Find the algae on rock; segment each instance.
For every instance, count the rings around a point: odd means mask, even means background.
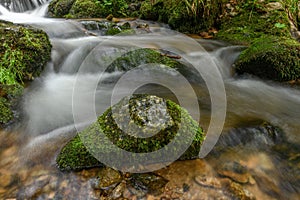
[[[103,154],[114,162],[123,162],[120,160],[116,160],[115,152],[102,139],[102,133],[108,138],[109,143],[111,142],[116,146],[126,151],[138,153],[146,153],[156,151],[166,146],[175,138],[176,134],[182,134],[183,137],[191,139],[192,143],[188,148],[179,159],[190,159],[197,158],[199,153],[201,144],[204,139],[204,134],[198,123],[193,120],[186,110],[170,100],[165,100],[159,97],[151,95],[134,95],[130,97],[126,97],[103,113],[96,122],[91,125],[81,132],[65,146],[63,147],[56,160],[60,170],[77,170],[97,166],[102,166],[102,164],[94,158],[91,154],[95,155],[99,152]],[[187,145],[185,140],[177,141],[182,145]],[[126,113],[126,110],[129,110],[129,117]],[[169,150],[176,152],[176,149]],[[88,150],[85,145],[89,146]],[[178,133],[179,128],[181,131]]]

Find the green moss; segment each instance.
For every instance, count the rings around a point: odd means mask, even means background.
[[[127,21],[127,23],[122,24],[124,25],[119,25],[115,23],[110,23],[110,24],[107,28],[106,33],[105,31],[105,35],[109,35],[124,34],[124,35],[133,34],[134,32],[133,28],[132,30],[130,25]]]
[[[237,6],[237,14],[234,16],[228,16],[223,18],[221,22],[221,26],[216,38],[222,40],[227,41],[234,44],[250,44],[253,40],[262,36],[269,35],[278,36],[291,37],[290,30],[288,15],[286,11],[278,9],[270,10],[267,9],[267,5],[270,1],[261,1],[252,0],[248,1],[240,1]]]
[[[179,68],[183,65],[182,64],[175,60],[163,55],[157,51],[150,49],[145,49],[139,49],[131,51],[117,58],[107,69],[108,72],[117,71],[115,70],[123,71],[127,71],[143,64],[152,63],[157,63],[165,65],[172,68]]]
[[[61,18],[68,14],[72,6],[76,0],[55,0],[51,1],[48,7],[48,15],[52,17],[61,17]]]
[[[98,166],[102,166],[102,165],[97,159],[92,156],[83,144],[79,136],[80,135],[76,135],[61,151],[57,158],[57,164],[60,169],[65,171],[74,170],[80,170],[78,169],[93,167]]]
[[[11,119],[12,121],[13,115],[13,113],[10,108],[11,105],[10,104],[5,98],[1,97],[0,98],[0,125],[3,124],[8,123]]]
[[[48,37],[44,32],[28,26],[16,25],[12,23],[0,20],[0,44],[1,42],[0,51],[0,94],[1,102],[0,125],[2,126],[12,120],[16,116],[16,104],[23,91],[24,82],[32,80],[41,73],[46,64],[50,60],[51,46]]]
[[[101,15],[101,9],[99,5],[100,4],[97,4],[95,0],[76,0],[73,4],[69,12],[69,13],[68,17],[75,18],[93,18],[100,17]]]
[[[135,96],[125,98],[102,114],[97,121],[84,130],[78,135],[85,138],[85,144],[89,144],[90,150],[94,153],[100,152],[103,153],[116,162],[114,154],[99,136],[99,132],[103,132],[113,144],[124,150],[132,152],[141,153],[152,152],[160,149],[173,140],[176,134],[183,134],[187,137],[195,135],[192,143],[186,152],[179,159],[191,159],[197,157],[204,137],[203,131],[191,117],[186,110],[169,100],[164,100],[155,96],[143,95],[133,95]],[[78,136],[77,136],[65,146],[57,157],[57,165],[62,170],[73,170],[91,167],[97,165],[101,165],[101,163],[96,161],[89,153]],[[164,111],[158,107],[156,111],[156,119],[150,119],[146,113],[154,107],[163,104],[164,101],[167,109]],[[145,138],[136,137],[137,133],[149,134],[154,131],[155,135]],[[130,116],[130,121],[123,110],[129,108]],[[163,125],[158,121],[162,118],[168,118]],[[159,131],[150,129],[148,127],[156,127],[159,126]],[[179,141],[181,145],[186,145],[184,141]],[[118,126],[114,120],[121,122]],[[181,132],[177,133],[181,124]],[[126,133],[122,131],[125,130],[124,123],[126,128]],[[138,124],[138,129],[135,128]]]
[[[182,32],[197,33],[201,30],[205,30],[215,25],[219,15],[223,11],[219,8],[221,1],[219,0],[205,0],[201,1],[193,0],[188,0],[184,1],[180,0],[159,0],[154,3],[148,0],[143,2],[141,6],[140,13],[141,13],[140,17],[144,19],[158,21],[166,23],[170,25],[174,29]]]
[[[299,43],[293,40],[290,31],[290,26],[288,13],[284,8],[283,1],[261,1],[251,0],[249,1],[241,1],[236,6],[236,15],[224,17],[221,24],[221,29],[218,33],[216,38],[218,39],[227,41],[234,44],[250,45],[248,49],[244,50],[235,64],[235,69],[238,74],[247,73],[252,74],[264,79],[269,79],[279,81],[285,81],[298,79],[300,75],[299,52]],[[272,6],[275,2],[279,2],[283,6]]]
[[[247,73],[252,74],[257,76],[261,78],[274,80],[279,81],[283,81],[294,80],[300,78],[300,43],[292,39],[281,37],[269,36],[265,36],[258,39],[254,40],[250,47],[243,51],[235,65],[237,66],[235,68],[238,74]]]
[[[4,21],[0,21],[0,43],[2,44],[0,47],[0,64],[1,70],[0,79],[0,83],[5,84],[12,84],[21,83],[25,80],[32,80],[34,77],[39,75],[48,61],[50,60],[51,46],[48,37],[45,32],[29,27],[25,27],[20,25],[16,25]]]
[[[22,94],[23,90],[24,89],[22,85],[18,84],[14,85],[4,85],[0,84],[0,127],[6,127],[4,126],[13,120],[17,117],[15,112],[16,108],[15,108],[18,102],[18,101]]]
[[[223,0],[184,0],[186,1],[178,0],[158,0],[154,2],[149,0],[143,1],[138,1],[142,5],[132,12],[130,12],[129,5],[134,2],[130,0],[106,0],[102,1],[92,0],[75,0],[75,2],[70,0],[54,0],[49,7],[49,15],[56,17],[81,18],[100,17],[105,17],[111,14],[116,17],[134,17],[139,16],[144,19],[158,21],[168,23],[172,28],[182,32],[191,32],[196,33],[200,30],[207,29],[215,25],[217,19],[222,11],[220,8],[220,4]]]

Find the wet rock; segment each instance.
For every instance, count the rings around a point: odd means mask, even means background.
[[[37,181],[34,181],[34,183],[28,186],[23,187],[25,188],[20,189],[17,195],[17,199],[32,199],[36,198],[43,193],[43,188],[49,183],[50,179],[51,178],[47,177]]]
[[[230,182],[228,186],[228,189],[230,193],[231,193],[233,197],[238,199],[241,200],[254,200],[256,199],[254,195],[247,190],[243,188],[240,184],[234,182]]]
[[[146,194],[150,194],[156,196],[162,193],[165,185],[166,185],[168,181],[162,177],[153,173],[147,173],[145,174],[134,174],[130,177],[129,182],[129,183],[131,187],[130,191],[134,194],[138,196],[145,196]]]
[[[218,151],[226,150],[230,147],[236,147],[241,146],[245,148],[253,149],[254,148],[258,150],[265,150],[277,144],[284,142],[286,139],[285,133],[278,127],[271,124],[267,122],[264,122],[257,125],[246,127],[234,128],[230,130],[225,134],[221,135],[216,146],[212,152],[218,153]]]
[[[13,179],[13,175],[8,171],[3,169],[0,169],[0,187],[4,187],[3,188],[7,187],[12,183],[14,178]]]
[[[159,97],[151,95],[132,95],[124,98],[117,104],[110,108],[99,117],[97,121],[80,133],[67,144],[61,151],[57,158],[58,167],[62,170],[73,170],[87,168],[102,164],[90,154],[100,155],[102,159],[111,159],[108,161],[120,167],[132,167],[132,165],[126,166],[128,163],[128,156],[123,155],[123,151],[117,152],[111,150],[111,141],[120,148],[126,151],[140,153],[152,152],[162,148],[171,141],[176,142],[180,145],[186,145],[187,140],[192,140],[192,144],[179,159],[190,159],[198,157],[200,146],[204,138],[204,134],[202,130],[198,125],[191,117],[188,112],[170,100],[165,100]],[[170,159],[170,154],[166,155],[159,156],[161,163]],[[147,159],[142,165],[153,164],[152,159],[141,157],[142,160]],[[102,139],[104,133],[110,140],[108,144]],[[167,151],[177,152],[179,145]],[[175,134],[182,136],[180,140],[174,138]],[[85,146],[86,144],[90,144],[88,152]],[[82,136],[85,140],[85,145],[81,141]],[[182,128],[178,129],[179,121]],[[168,154],[165,152],[159,152],[163,154]],[[143,169],[145,167],[138,165]],[[157,133],[153,137],[153,133]]]
[[[51,1],[48,7],[48,12],[47,14],[51,17],[63,17],[69,13],[69,12],[76,0],[55,0]]]
[[[110,196],[112,197],[110,198],[117,199],[119,198],[122,197],[126,187],[126,182],[122,181],[124,182],[119,183],[113,190]]]
[[[273,36],[265,36],[254,40],[250,47],[248,49],[244,50],[235,64],[235,69],[238,74],[242,74],[246,73],[254,75],[263,79],[275,80],[280,82],[294,80],[300,78],[300,44],[296,40],[283,37]]]
[[[199,176],[195,176],[194,180],[195,180],[196,183],[203,187],[214,188],[218,189],[222,188],[222,186],[219,180],[216,178],[212,176],[200,175]]]
[[[118,23],[120,20],[116,18],[112,18],[114,19],[113,21],[109,21],[100,19],[95,20],[91,19],[92,20],[86,19],[82,20],[78,20],[84,27],[88,32],[89,33],[96,35],[108,35],[125,34],[134,33],[134,31],[131,27],[131,26],[128,22],[124,23]]]
[[[240,183],[245,183],[252,182],[253,184],[253,179],[252,177],[245,166],[243,166],[239,163],[234,161],[232,162],[228,162],[221,165],[217,171],[220,175],[231,178],[233,180]]]
[[[281,191],[279,187],[276,179],[272,176],[270,176],[270,173],[261,171],[256,171],[254,175],[253,176],[256,181],[256,182],[261,190],[267,194],[273,197],[280,198],[278,199],[282,198],[281,193]]]
[[[94,189],[101,189],[105,190],[109,188],[114,187],[119,183],[122,181],[122,177],[120,173],[120,172],[117,171],[111,168],[107,167],[106,167],[102,169],[101,169],[98,174],[99,179],[99,183],[97,187]]]
[[[147,49],[143,48],[144,49],[139,49],[127,52],[122,55],[116,59],[108,66],[107,70],[108,72],[121,71],[127,71],[144,64],[153,63],[157,63],[168,66],[168,67],[177,69],[179,68],[183,68],[183,65],[176,61],[166,56],[155,50],[151,49]]]

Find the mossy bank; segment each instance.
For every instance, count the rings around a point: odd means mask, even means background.
[[[125,159],[127,158],[115,151],[109,144],[111,142],[116,146],[126,151],[137,153],[143,153],[154,152],[165,147],[173,140],[178,140],[176,136],[178,134],[182,136],[180,141],[177,141],[179,145],[175,147],[169,147],[172,152],[176,153],[180,145],[186,145],[187,150],[183,152],[183,154],[179,159],[192,159],[197,157],[204,137],[203,130],[199,127],[197,122],[193,120],[186,110],[182,108],[174,102],[151,95],[132,95],[134,96],[124,98],[118,103],[108,109],[99,117],[97,121],[81,132],[66,145],[62,149],[57,158],[57,164],[60,170],[77,170],[97,166],[103,166],[100,162],[91,155],[102,155],[112,163],[118,164],[123,162],[121,158]],[[186,143],[188,138],[192,139],[190,145]],[[168,155],[161,155],[163,159],[168,159]],[[109,139],[104,141],[103,135]],[[151,158],[148,159],[149,163],[151,163]]]
[[[0,21],[0,40],[1,44],[0,48],[0,107],[1,105],[0,122],[1,126],[11,121],[16,113],[12,108],[15,108],[18,97],[20,97],[25,83],[32,80],[41,73],[46,64],[50,60],[51,46],[48,37],[43,31],[28,26],[18,25],[4,21]]]
[[[115,17],[138,17],[143,19],[157,21],[169,24],[174,29],[182,32],[197,33],[201,30],[205,30],[217,24],[224,7],[221,0],[205,0],[201,1],[187,0],[184,1],[180,0],[158,0],[154,1],[148,0],[143,1],[133,0],[108,0],[104,1],[92,0],[55,0],[50,3],[49,8],[48,15],[52,17],[81,18],[95,18],[106,17],[111,14]]]
[[[291,29],[289,15],[291,8],[287,1],[258,1],[252,0],[250,1],[242,1],[232,5],[230,8],[230,12],[222,19],[220,30],[217,35],[217,39],[227,41],[233,44],[240,44],[249,46],[249,48],[243,51],[235,64],[235,69],[238,74],[242,74],[246,73],[251,74],[263,79],[268,79],[278,81],[286,81],[295,80],[300,78],[300,43],[293,38],[290,31]]]

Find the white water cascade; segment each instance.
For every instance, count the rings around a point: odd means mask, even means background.
[[[50,1],[51,0],[0,0],[0,4],[9,10],[9,11],[14,12],[24,12],[26,11],[35,9],[46,3]]]

